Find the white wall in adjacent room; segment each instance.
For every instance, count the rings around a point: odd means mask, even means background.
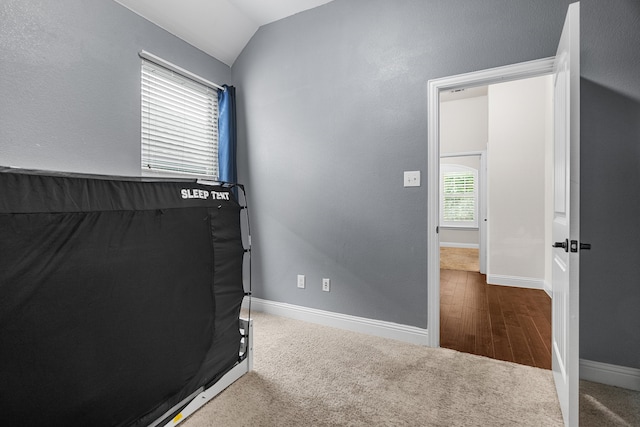
[[[546,153],[549,139],[552,134],[549,130],[552,114],[549,101],[551,79],[546,76],[537,78],[493,85],[489,87],[488,96],[489,111],[488,118],[488,200],[488,212],[489,276],[504,276],[538,280],[542,283],[546,276],[546,259],[547,199],[545,194],[550,191],[550,181],[546,176],[548,157]]]

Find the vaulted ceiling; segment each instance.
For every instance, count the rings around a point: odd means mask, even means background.
[[[314,8],[333,0],[164,0],[114,0],[141,16],[226,64],[231,66],[259,27],[306,10]]]

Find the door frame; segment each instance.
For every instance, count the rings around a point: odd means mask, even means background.
[[[431,347],[440,347],[440,254],[439,221],[440,151],[440,91],[460,89],[494,84],[553,74],[554,56],[536,60],[468,73],[429,80],[428,85],[428,148],[427,171],[427,311],[428,344]]]

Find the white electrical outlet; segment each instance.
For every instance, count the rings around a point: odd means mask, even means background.
[[[404,171],[404,187],[419,187],[421,184],[420,175],[420,171]]]
[[[330,290],[330,279],[328,278],[323,278],[322,281],[322,290],[326,292],[329,292]]]
[[[305,276],[303,275],[297,275],[297,287],[300,288],[305,288]]]

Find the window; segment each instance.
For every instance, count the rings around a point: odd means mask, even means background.
[[[179,173],[217,179],[218,175],[218,94],[216,90],[144,59],[142,65],[142,126],[141,157],[143,170]]]
[[[444,227],[453,227],[478,228],[478,170],[460,165],[448,164],[441,164],[441,187],[440,192],[441,196],[440,221],[440,225]]]

